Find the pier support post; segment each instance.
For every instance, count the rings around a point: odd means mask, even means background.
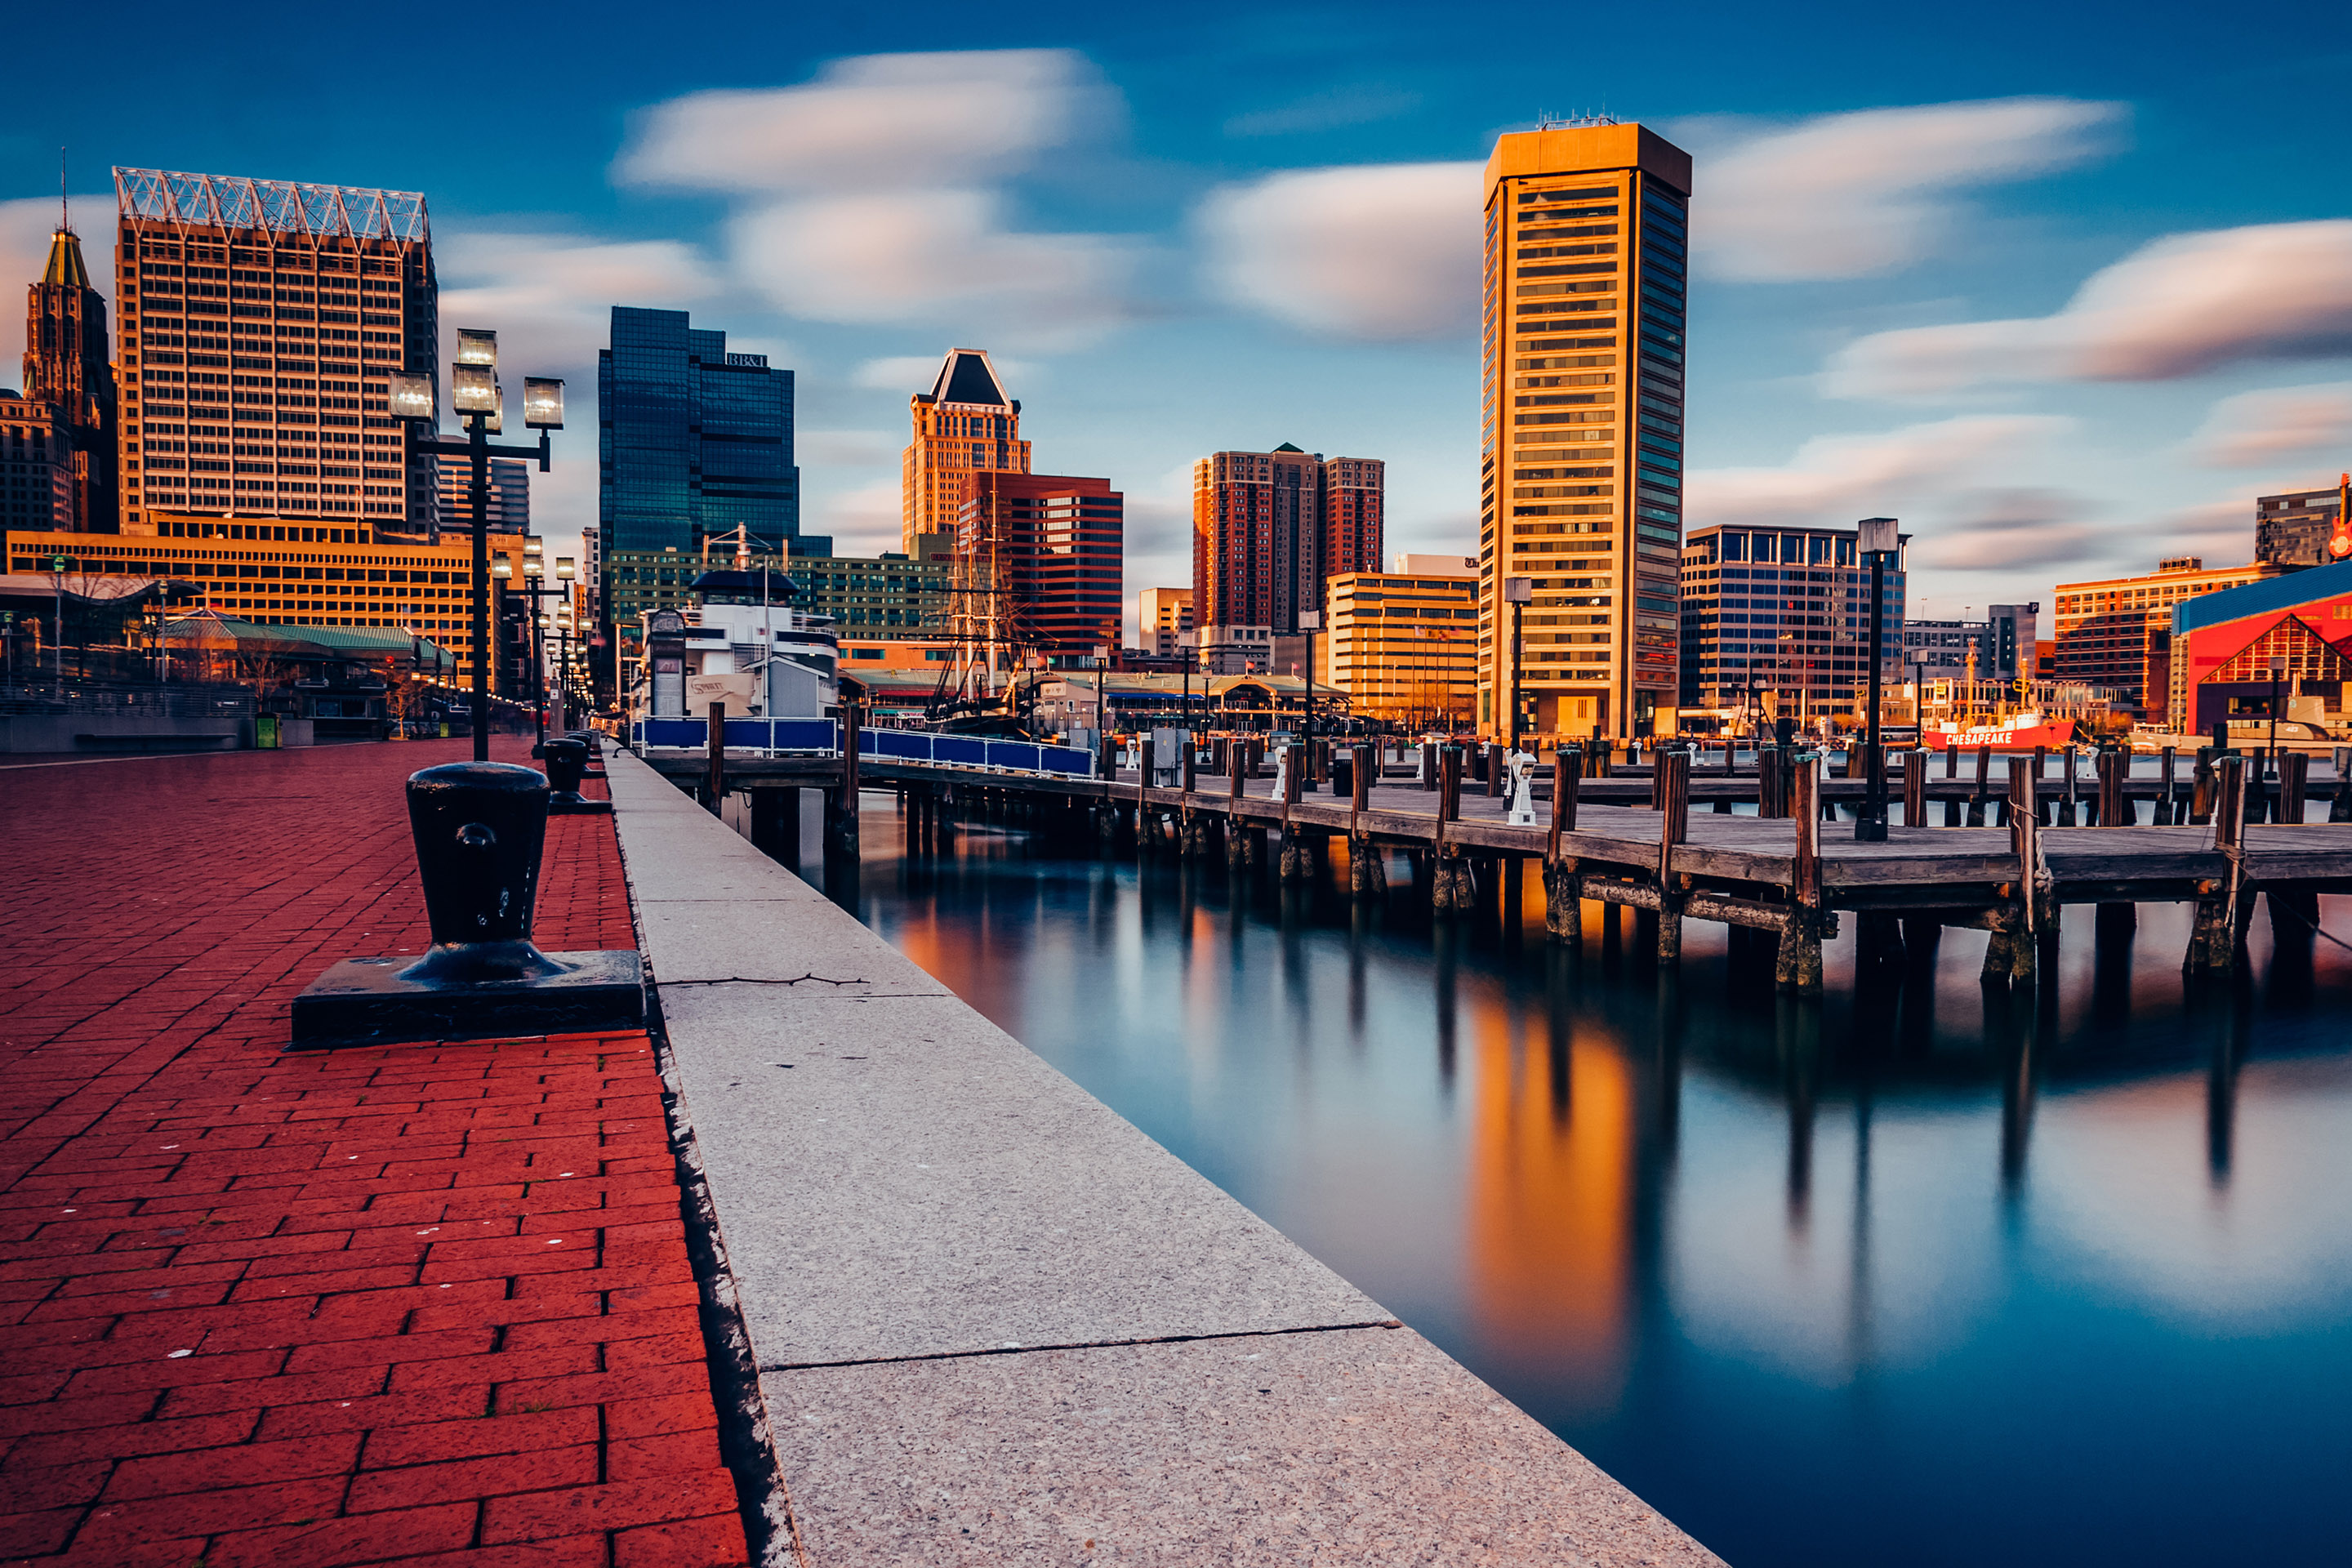
[[[1682,896],[1673,866],[1674,851],[1685,840],[1687,833],[1689,752],[1678,747],[1668,747],[1656,752],[1654,794],[1660,805],[1660,846],[1655,875],[1659,900],[1655,959],[1661,967],[1678,963],[1681,955],[1682,921]]]
[[[1776,970],[1776,985],[1801,994],[1818,994],[1822,985],[1822,938],[1825,924],[1821,876],[1820,842],[1822,762],[1818,754],[1808,752],[1793,759],[1789,814],[1796,826],[1796,845],[1791,865],[1790,911],[1783,924]]]
[[[2225,858],[2225,875],[2217,882],[2200,883],[2191,935],[2183,966],[2184,974],[2191,978],[2232,973],[2237,964],[2246,922],[2241,905],[2245,899],[2242,849],[2246,809],[2245,763],[2242,757],[2223,754],[2210,763],[2215,847]],[[2200,754],[2200,773],[2210,770]]]
[[[1562,746],[1555,748],[1552,801],[1545,852],[1546,931],[1552,942],[1574,943],[1580,941],[1580,874],[1577,858],[1563,852],[1565,835],[1575,830],[1584,758],[1582,749]]]

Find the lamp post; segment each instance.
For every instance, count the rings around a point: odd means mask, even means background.
[[[1522,714],[1521,696],[1523,652],[1522,619],[1525,605],[1531,601],[1533,584],[1531,576],[1506,577],[1503,585],[1503,596],[1512,608],[1512,630],[1510,676],[1510,710],[1507,731],[1507,749],[1512,752],[1519,751]]]
[[[563,382],[557,378],[526,377],[523,403],[525,426],[541,432],[537,447],[491,446],[487,437],[502,430],[502,395],[498,384],[496,332],[461,329],[457,360],[452,368],[453,405],[466,421],[463,439],[433,434],[438,413],[431,371],[395,371],[388,374],[389,410],[394,416],[421,422],[425,432],[412,437],[412,450],[471,458],[469,492],[473,546],[471,583],[472,732],[474,761],[488,759],[490,623],[488,531],[488,460],[492,455],[537,458],[542,473],[552,467],[550,432],[563,426]]]
[[[2278,731],[2281,689],[2287,662],[2284,654],[2273,653],[2268,659],[2269,682],[2268,721],[2269,734],[2263,776],[2266,779],[2277,776]]]
[[[1304,789],[1312,790],[1315,772],[1314,758],[1314,697],[1315,638],[1321,626],[1321,611],[1301,611],[1297,614],[1297,624],[1307,636],[1307,655],[1302,708],[1302,746],[1300,768]]]
[[[1854,837],[1860,842],[1885,842],[1887,837],[1885,773],[1880,763],[1881,709],[1885,573],[1887,561],[1899,548],[1898,521],[1891,518],[1870,518],[1858,522],[1859,544],[1870,563],[1870,630],[1868,658],[1866,769],[1868,797],[1864,809],[1856,821]]]
[[[1110,648],[1106,645],[1097,645],[1094,649],[1097,676],[1097,708],[1096,731],[1096,744],[1098,756],[1108,760],[1109,756],[1105,730],[1107,674],[1109,663]],[[1116,768],[1106,760],[1104,770],[1106,777],[1115,777]]]

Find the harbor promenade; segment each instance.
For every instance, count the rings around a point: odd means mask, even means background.
[[[411,770],[466,755],[455,742],[114,761],[0,770],[9,849],[0,1012],[0,1562],[110,1564],[700,1565],[746,1561],[736,1486],[719,1458],[718,1428],[653,1047],[645,1034],[288,1054],[291,997],[341,956],[422,952],[428,941],[400,784]],[[610,819],[551,819],[538,931],[555,948],[635,946]]]

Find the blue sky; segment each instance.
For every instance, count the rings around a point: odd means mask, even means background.
[[[1592,110],[1654,124],[1695,152],[1700,275],[1692,300],[1691,521],[1834,521],[1889,511],[1906,518],[1927,613],[2040,596],[2059,578],[2146,566],[2175,548],[2243,560],[2254,494],[2330,482],[2352,459],[2352,176],[2345,122],[2352,21],[2340,5],[2233,14],[2177,6],[1807,7],[1550,7],[787,8],[725,5],[506,11],[422,30],[371,14],[254,5],[235,35],[177,7],[113,12],[103,58],[52,7],[16,25],[8,111],[0,121],[0,267],[30,278],[66,143],[88,237],[105,235],[110,163],[423,190],[430,199],[448,324],[499,327],[511,368],[571,374],[584,427],[605,306],[677,305],[798,370],[807,528],[865,550],[894,546],[906,399],[948,345],[990,347],[1005,368],[1042,470],[1108,475],[1129,495],[1129,588],[1185,582],[1190,461],[1211,449],[1280,443],[1389,460],[1391,549],[1475,549],[1476,395],[1471,331],[1478,164],[1498,132]],[[566,439],[535,510],[555,536],[593,517],[593,446],[583,426]],[[92,71],[25,68],[83,53]],[[0,326],[13,383],[18,315]]]

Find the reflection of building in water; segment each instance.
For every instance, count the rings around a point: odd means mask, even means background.
[[[1570,1045],[1564,1032],[1555,1040],[1541,1016],[1511,1016],[1496,994],[1481,990],[1470,1001],[1474,1083],[1467,1216],[1467,1308],[1485,1358],[1548,1384],[1561,1385],[1588,1408],[1611,1406],[1622,1393],[1630,1357],[1633,1264],[1632,1240],[1638,1095],[1633,1069],[1615,1043],[1588,1035]]]

